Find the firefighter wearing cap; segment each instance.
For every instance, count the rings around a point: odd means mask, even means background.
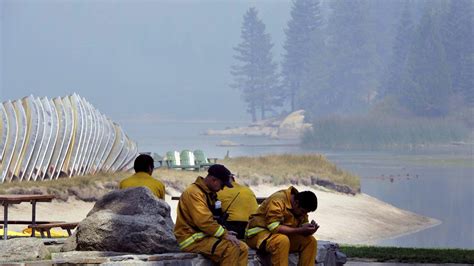
[[[225,186],[232,187],[230,180],[231,172],[222,165],[215,164],[208,169],[208,175],[204,178],[199,176],[195,182],[186,188],[180,198],[177,209],[177,217],[174,232],[180,247],[182,251],[202,254],[210,259],[215,263],[222,265],[247,265],[248,259],[248,248],[246,244],[238,240],[234,232],[227,230],[215,220],[212,211],[215,209],[216,193]]]
[[[299,252],[299,261],[298,265],[314,265],[317,251],[317,242],[313,235],[320,226],[313,221],[309,224],[307,213],[317,210],[317,200],[316,196],[313,192],[309,191],[298,192],[294,187],[289,187],[288,189],[282,190],[273,194],[262,203],[257,210],[257,212],[250,217],[246,234],[246,241],[249,247],[256,249],[261,252],[265,252],[270,253],[272,265],[288,265],[288,257],[290,252]]]

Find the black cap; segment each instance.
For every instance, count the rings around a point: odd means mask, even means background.
[[[230,181],[231,176],[234,175],[223,165],[219,164],[215,164],[211,166],[210,166],[208,170],[208,174],[217,178],[221,180],[226,187],[232,188],[233,186]]]

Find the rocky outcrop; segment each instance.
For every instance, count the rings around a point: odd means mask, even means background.
[[[6,241],[0,240],[0,262],[30,261],[43,260],[49,257],[50,253],[46,247],[41,239],[31,238],[18,238],[12,239]]]
[[[272,137],[274,138],[287,139],[296,139],[300,138],[303,133],[307,130],[311,129],[311,124],[307,123],[304,123],[304,110],[299,110],[294,112],[289,115],[280,123],[276,132]]]
[[[157,254],[178,251],[177,243],[173,231],[174,225],[170,216],[170,207],[165,201],[158,199],[151,193],[149,189],[140,187],[121,190],[116,190],[105,195],[97,202],[84,220],[80,222],[74,235],[69,238],[62,251],[78,250],[87,251],[110,251],[143,254]]]

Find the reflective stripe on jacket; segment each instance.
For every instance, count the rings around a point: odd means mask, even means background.
[[[180,247],[182,249],[207,236],[213,236],[219,238],[224,236],[227,232],[224,228],[214,220],[212,212],[209,208],[208,201],[215,199],[215,194],[208,189],[202,177],[198,177],[195,182],[186,188],[180,198],[177,209],[177,217],[174,232]]]
[[[288,189],[277,191],[269,197],[260,205],[255,214],[251,215],[246,233],[246,238],[252,237],[264,231],[265,235],[263,239],[271,233],[276,233],[280,225],[290,226],[291,227],[298,227],[308,222],[308,216],[306,215],[301,218],[297,218],[292,214],[291,195],[299,193],[294,187],[290,186]]]

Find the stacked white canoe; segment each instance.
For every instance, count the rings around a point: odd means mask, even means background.
[[[120,126],[102,114],[83,98],[74,93],[73,95],[51,99],[29,96],[19,100],[3,102],[0,106],[0,182],[56,179],[60,177],[67,177],[129,170],[133,166],[133,162],[138,154],[136,143],[128,138]]]

